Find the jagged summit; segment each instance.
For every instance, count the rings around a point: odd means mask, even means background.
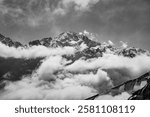
[[[55,39],[60,41],[67,40],[71,40],[74,41],[72,40],[77,41],[79,40],[78,35],[78,34],[74,32],[68,31],[69,32],[64,32],[59,35],[56,37],[55,38]]]
[[[52,39],[51,37],[47,38],[44,38],[40,40],[36,40],[32,41],[29,42],[29,46],[35,46],[42,45],[48,47],[50,47]]]
[[[48,47],[57,47],[72,46],[79,46],[84,43],[85,44],[88,46],[93,47],[98,45],[102,45],[100,43],[90,40],[86,35],[73,32],[69,31],[70,32],[64,32],[54,38],[50,40],[49,41]],[[41,42],[39,41],[41,40],[36,40],[37,43]]]
[[[15,41],[14,42],[11,38],[7,37],[6,37],[1,34],[0,35],[0,42],[10,47],[17,47],[15,48],[20,47],[24,46],[19,42]]]
[[[5,37],[5,35],[4,37],[1,33],[0,36],[0,41],[2,41]]]

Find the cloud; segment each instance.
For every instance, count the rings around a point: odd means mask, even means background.
[[[41,57],[45,57],[44,58],[39,67],[28,76],[22,76],[21,80],[16,82],[6,81],[6,85],[5,85],[4,89],[0,90],[0,99],[85,99],[93,95],[107,91],[114,86],[118,85],[126,81],[131,79],[136,78],[150,70],[150,57],[144,54],[138,55],[134,58],[130,58],[122,56],[120,56],[115,53],[105,53],[102,57],[89,59],[86,60],[82,58],[78,60],[71,64],[67,65],[67,63],[73,62],[64,58],[63,55],[73,55],[77,52],[73,47],[53,48],[49,48],[42,46],[35,46],[23,48],[19,48],[9,47],[1,43],[0,44],[0,56],[5,58],[10,57],[26,59]],[[123,93],[119,95],[113,96],[111,94],[100,96],[96,99],[127,99],[131,95],[126,92],[121,92]],[[86,47],[83,43],[81,46],[81,50],[85,49]],[[110,45],[113,42],[109,41]],[[140,89],[137,86],[136,89]]]
[[[82,85],[74,79],[70,78],[60,79],[55,79],[55,81],[46,80],[38,79],[39,76],[38,75],[34,75],[31,77],[24,77],[23,80],[15,82],[7,82],[6,86],[5,87],[3,92],[1,89],[0,99],[38,99],[55,99],[53,100],[60,99],[84,99],[88,97],[89,95],[93,95],[97,92],[94,88],[87,86]]]
[[[3,17],[8,18],[8,16],[10,21],[18,25],[23,25],[21,26],[27,25],[31,27],[37,27],[45,24],[50,23],[54,24],[58,16],[63,16],[67,14],[70,10],[73,5],[75,11],[86,11],[90,10],[91,7],[96,4],[99,0],[86,0],[82,1],[78,0],[60,0],[51,2],[50,0],[25,0],[27,1],[21,0],[18,1],[14,0],[10,0],[12,1],[6,0],[1,0],[0,3],[0,12]],[[9,22],[4,22],[7,23]]]
[[[83,1],[79,0],[60,0],[58,3],[56,8],[54,9],[53,14],[58,15],[62,15],[62,16],[67,14],[71,12],[69,11],[73,11],[72,10],[76,12],[77,13],[85,12],[90,11],[91,11],[91,8],[100,1],[98,0],[81,0]]]
[[[0,99],[6,99],[4,100],[11,99],[17,99],[19,100],[24,99],[28,99],[32,100],[30,99],[34,100],[39,99],[43,99],[44,97],[44,96],[42,92],[42,88],[40,91],[40,88],[36,88],[35,84],[31,83],[30,84],[28,79],[24,79],[24,80],[18,82],[12,83],[8,83],[8,84],[5,88],[5,92],[4,92],[0,95]]]
[[[44,60],[37,72],[38,72],[39,78],[40,80],[49,81],[54,81],[56,78],[54,74],[56,72],[63,68],[63,65],[61,64],[62,58],[59,56],[55,56],[57,57],[51,57],[46,60]]]
[[[114,46],[114,43],[113,42],[109,40],[108,43],[109,45]]]
[[[49,6],[50,2],[49,0],[29,0],[23,1],[25,0],[20,0],[18,1],[14,0],[8,1],[10,0],[4,0],[0,2],[0,12],[2,13],[1,15],[6,18],[10,18],[8,19],[12,21],[11,22],[17,25],[21,25],[24,26],[26,25],[31,27],[35,27],[43,25],[46,23],[54,23],[55,21],[55,15],[53,13],[51,6]],[[9,22],[5,22],[6,24]]]
[[[60,7],[59,7],[57,8],[53,11],[54,16],[55,15],[62,15],[62,16],[66,15],[67,12],[66,9],[64,9]]]
[[[112,87],[119,84],[124,81],[132,79],[139,76],[145,72],[149,71],[150,67],[148,66],[150,63],[150,57],[145,55],[140,55],[134,58],[129,58],[121,56],[110,54],[104,54],[103,57],[86,60],[81,59],[76,61],[70,65],[66,66],[66,62],[67,63],[71,62],[61,56],[67,54],[74,54],[74,52],[68,48],[55,48],[55,50],[49,48],[45,48],[42,46],[37,46],[31,47],[27,49],[19,50],[11,47],[5,46],[1,43],[0,54],[6,57],[10,56],[15,57],[35,57],[44,56],[46,57],[42,62],[40,66],[30,75],[26,76],[22,76],[22,80],[14,82],[6,81],[6,85],[3,90],[0,91],[0,99],[85,99],[95,94],[104,92],[108,90]],[[96,99],[127,99],[130,95],[126,92],[121,94],[114,97],[115,96],[108,95],[100,96]]]
[[[113,85],[110,78],[109,77],[107,73],[107,72],[104,71],[100,69],[99,68],[96,74],[91,73],[93,72],[87,74],[83,74],[75,75],[74,77],[77,81],[78,82],[82,85],[95,88],[99,93],[105,91],[111,87],[113,86]]]
[[[28,79],[24,79],[24,80],[13,83],[8,83],[6,87],[5,88],[5,92],[1,92],[0,97],[0,99],[29,99],[27,100],[36,99],[49,99],[53,100],[72,99],[84,99],[89,96],[89,94],[93,95],[94,94],[97,92],[93,89],[89,87],[85,86],[78,85],[74,85],[62,88],[57,87],[53,87],[53,85],[47,82],[39,81],[34,81],[34,82]],[[62,82],[63,84],[56,83],[55,85],[65,85],[64,82]],[[42,87],[41,85],[42,83]]]
[[[127,100],[131,95],[126,92],[125,92],[121,94],[116,96],[106,95],[100,96],[95,99],[96,100]]]
[[[6,57],[22,58],[28,58],[26,59],[30,58],[45,57],[50,56],[61,55],[65,55],[70,54],[68,55],[74,54],[75,50],[73,47],[56,48],[55,49],[53,48],[48,48],[44,46],[35,46],[24,48],[16,48],[7,46],[4,44],[0,43],[0,56],[3,57],[8,58]]]
[[[141,55],[131,59],[132,58],[129,58],[121,56],[109,54],[107,54],[102,57],[95,59],[87,60],[83,60],[81,59],[76,61],[72,64],[68,66],[66,66],[66,70],[71,72],[74,73],[87,73],[85,72],[91,70],[95,69],[95,70],[100,68],[101,69],[105,70],[110,78],[113,80],[115,85],[117,85],[118,84],[139,76],[150,70],[150,67],[148,66],[150,63],[150,57],[146,55]]]
[[[120,47],[124,48],[127,48],[128,46],[127,42],[120,41],[120,43],[123,45]]]
[[[56,100],[54,99],[58,100],[56,99],[60,100],[59,99],[63,100],[61,99],[76,100],[84,99],[90,94],[92,93],[90,92],[95,92],[94,89],[88,88],[90,87],[82,86],[74,86],[72,87],[68,87],[64,89],[58,89],[53,91],[53,90],[49,92],[47,96],[46,95],[46,99],[53,99]]]
[[[74,9],[77,11],[86,11],[90,10],[90,8],[94,5],[100,1],[98,0],[81,0],[83,1],[79,0],[62,0],[62,4],[66,7],[73,3],[74,5]]]

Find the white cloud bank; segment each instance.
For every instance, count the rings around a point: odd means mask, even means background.
[[[146,55],[141,55],[134,58],[129,58],[121,56],[110,54],[104,54],[104,56],[97,59],[93,59],[89,60],[86,61],[81,59],[76,61],[72,64],[66,67],[65,69],[72,72],[77,72],[81,73],[86,71],[88,70],[95,69],[99,68],[107,70],[112,70],[110,69],[118,70],[126,72],[127,75],[128,73],[128,76],[136,77],[143,73],[144,73],[150,70],[150,57]]]
[[[6,57],[22,58],[30,58],[45,57],[49,56],[62,55],[69,55],[74,54],[75,50],[73,47],[55,48],[56,49],[50,48],[49,48],[42,46],[34,46],[27,48],[16,48],[7,46],[1,43],[0,44],[0,56],[3,57],[8,58]]]

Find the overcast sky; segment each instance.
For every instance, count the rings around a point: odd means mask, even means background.
[[[110,40],[115,43],[119,43],[121,41],[127,42],[131,46],[139,47],[145,49],[150,49],[150,0],[0,0],[0,33],[10,37],[15,40],[17,40],[23,43],[26,43],[31,40],[40,39],[44,37],[55,36],[62,32],[66,31],[70,31],[79,32],[85,30],[96,34],[100,43],[105,41]]]

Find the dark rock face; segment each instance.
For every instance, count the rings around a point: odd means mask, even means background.
[[[19,47],[23,47],[23,45],[19,42],[15,41],[11,41],[13,40],[8,37],[6,37],[0,34],[0,42],[10,47],[14,47],[18,48]]]
[[[44,38],[40,40],[41,45],[48,47],[50,46],[52,40],[51,36],[50,38]]]
[[[138,48],[132,47],[124,49],[123,49],[117,52],[118,55],[124,55],[122,56],[133,58],[138,55],[145,54],[149,55],[149,52]]]
[[[36,40],[32,41],[29,42],[29,46],[37,46],[42,45],[48,47],[50,47],[51,42],[52,38],[51,37],[49,38],[44,38],[40,40]]]
[[[0,34],[0,41],[1,41],[6,37]]]
[[[0,57],[0,80],[9,80],[13,81],[20,80],[22,76],[32,74],[32,72],[38,68],[41,62],[40,62],[43,58],[30,59],[26,59],[18,58],[20,59],[12,58],[4,58]],[[10,78],[11,76],[11,80]]]
[[[5,81],[17,81],[21,79],[22,79],[23,76],[31,75],[33,72],[35,70],[40,66],[41,62],[41,61],[43,58],[30,59],[26,59],[20,58],[21,59],[11,58],[4,58],[0,57],[0,89],[3,89],[4,88],[6,83]]]
[[[147,79],[147,84],[142,88],[134,92],[130,98],[128,99],[131,100],[150,100],[150,79]],[[150,76],[149,75],[149,77],[150,77]]]
[[[30,47],[31,46],[36,46],[41,45],[41,44],[39,40],[35,40],[31,42],[29,42]]]

